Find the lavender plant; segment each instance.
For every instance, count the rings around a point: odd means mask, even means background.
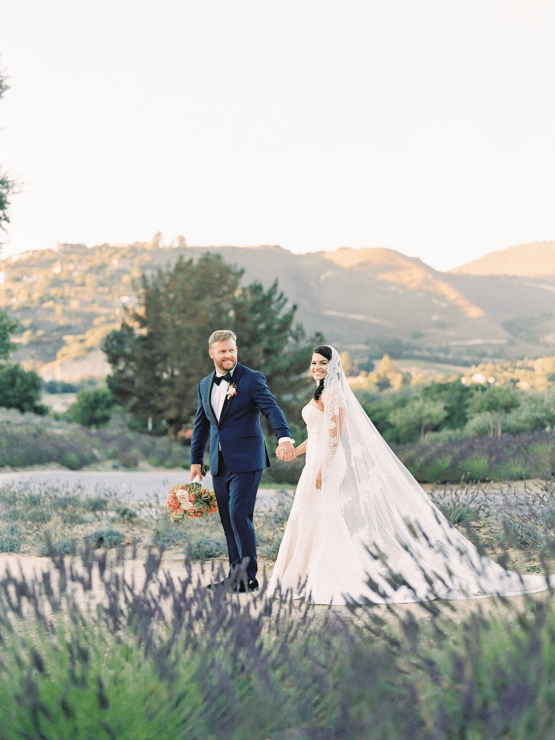
[[[20,530],[18,526],[13,524],[11,524],[0,527],[0,552],[11,552],[18,553],[21,549]]]
[[[0,531],[4,532],[8,526],[17,529],[10,533],[10,537],[18,539],[20,549],[36,551],[38,555],[46,555],[52,547],[60,552],[68,553],[72,551],[70,541],[84,538],[112,517],[128,522],[134,520],[133,511],[129,506],[122,506],[121,493],[105,489],[99,489],[95,495],[89,497],[85,496],[82,484],[38,483],[32,479],[14,484],[0,484]],[[16,545],[10,540],[12,551]]]
[[[274,505],[266,509],[260,509],[255,512],[257,538],[259,546],[259,551],[261,556],[270,560],[276,560],[283,535],[293,502],[293,498],[288,490],[282,490],[277,493],[279,497]]]
[[[463,484],[460,488],[447,487],[440,491],[436,491],[432,494],[432,498],[435,504],[452,525],[463,525],[471,523],[481,516],[483,508],[483,497],[479,490],[472,491],[471,489]]]
[[[31,579],[16,570],[0,577],[0,737],[5,740],[25,737],[44,740],[102,738],[153,740],[281,740],[304,737],[382,740],[480,738],[495,740],[544,740],[554,735],[555,619],[549,592],[546,598],[526,598],[524,609],[503,600],[496,612],[486,612],[474,601],[468,617],[460,619],[454,602],[429,602],[404,608],[354,605],[349,609],[317,610],[308,604],[266,598],[264,578],[261,593],[242,596],[206,589],[204,583],[224,575],[214,564],[210,573],[187,559],[178,574],[161,568],[163,552],[150,551],[145,561],[143,579],[124,577],[125,553],[121,548],[110,558],[89,548],[73,559],[54,556],[51,569]]]
[[[555,483],[552,477],[530,485],[524,484],[523,488],[518,490],[509,484],[502,486],[496,495],[494,505],[490,507],[489,515],[491,519],[500,523],[503,531],[501,539],[502,544],[524,550],[539,550],[546,545],[550,546],[555,540]]]
[[[103,547],[104,548],[112,548],[121,545],[124,537],[120,531],[109,528],[110,529],[99,529],[92,533],[91,539],[94,547],[97,548]]]
[[[152,533],[152,545],[178,548],[195,560],[218,557],[226,554],[227,550],[225,541],[217,515],[212,515],[179,523],[171,522],[166,510],[162,509],[155,521]],[[292,504],[292,498],[287,491],[283,490],[276,493],[277,500],[273,505],[266,508],[256,508],[254,516],[259,554],[264,558],[275,560]]]
[[[457,440],[446,443],[433,443],[428,445],[414,444],[396,447],[395,452],[416,478],[421,482],[458,483],[463,477],[469,481],[500,480],[520,480],[545,476],[555,470],[555,439],[550,431],[540,433],[512,435],[499,438],[479,437]]]
[[[152,464],[168,467],[184,467],[187,457],[183,445],[166,437],[156,437],[131,431],[126,426],[122,417],[115,415],[109,426],[93,430],[49,417],[39,417],[32,413],[21,414],[14,410],[0,409],[0,466],[22,467],[57,462],[74,471],[99,460],[113,460],[124,465],[134,460],[128,467],[133,467],[141,460],[150,460]]]

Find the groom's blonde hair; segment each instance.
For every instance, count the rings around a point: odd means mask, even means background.
[[[214,343],[232,340],[236,342],[237,337],[233,331],[229,330],[217,330],[212,333],[209,338],[208,343],[210,349]]]

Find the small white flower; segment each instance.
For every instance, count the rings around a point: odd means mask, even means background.
[[[194,504],[189,500],[189,495],[186,491],[185,493],[177,493],[176,496],[178,501],[180,505],[185,511],[189,511],[194,508]]]

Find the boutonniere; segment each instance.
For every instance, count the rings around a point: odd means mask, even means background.
[[[226,399],[230,399],[236,395],[237,393],[237,385],[236,383],[234,384],[229,384],[228,389],[226,395]]]

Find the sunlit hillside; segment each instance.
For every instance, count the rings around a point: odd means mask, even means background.
[[[555,241],[545,241],[519,245],[510,248],[489,253],[482,257],[452,270],[455,274],[480,275],[509,275],[523,277],[555,276]]]
[[[162,249],[156,241],[122,246],[102,245],[90,248],[81,245],[61,244],[55,249],[30,252],[0,261],[0,305],[8,308],[21,324],[14,359],[38,370],[46,379],[106,374],[107,367],[99,348],[105,335],[122,320],[124,309],[135,303],[135,286],[143,272],[148,274],[174,264],[179,257],[196,259],[206,251],[219,253],[227,263],[244,268],[244,284],[258,280],[268,287],[275,279],[291,303],[297,305],[296,317],[308,332],[322,331],[327,341],[359,358],[389,350],[392,341],[402,355],[464,365],[486,359],[497,360],[547,356],[555,352],[555,270],[546,273],[554,242],[529,246],[545,269],[542,277],[464,274],[466,268],[447,273],[438,272],[415,257],[408,257],[392,250],[375,248],[339,250],[298,255],[273,245],[248,248],[176,246]],[[537,256],[538,248],[545,260]]]

